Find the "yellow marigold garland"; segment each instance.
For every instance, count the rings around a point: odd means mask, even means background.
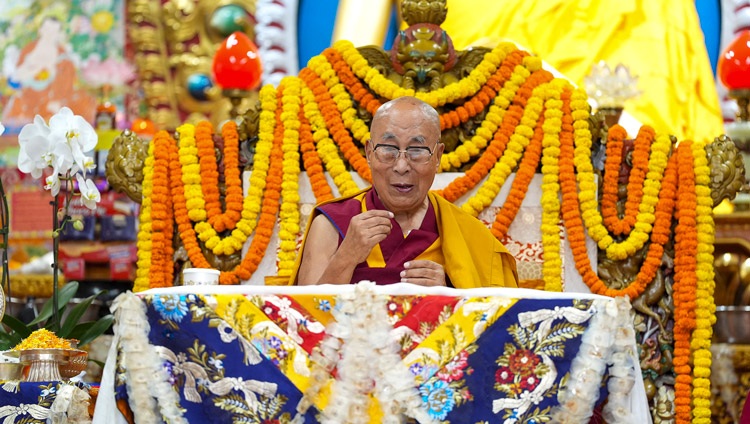
[[[469,199],[462,206],[463,210],[475,216],[491,204],[492,200],[496,197],[499,191],[520,160],[534,133],[534,129],[542,111],[545,100],[549,94],[550,84],[542,84],[534,89],[523,112],[520,123],[516,126],[503,155],[490,171],[488,180],[479,188],[476,194]]]
[[[154,164],[154,143],[149,143],[148,154],[144,162],[142,188],[142,198],[139,219],[139,230],[136,243],[137,251],[137,268],[133,291],[137,292],[145,290],[149,288],[149,272],[151,267],[152,249],[152,220],[151,215],[152,193],[152,184]]]
[[[541,227],[543,251],[544,251],[543,276],[546,291],[561,292],[563,288],[562,283],[562,260],[560,254],[561,232],[560,225],[560,213],[561,209],[559,195],[560,191],[559,176],[560,134],[562,127],[562,106],[561,93],[567,83],[563,80],[556,79],[547,87],[543,128],[544,136],[542,143],[543,149],[541,161],[542,165],[542,195],[541,202],[543,210]]]
[[[589,115],[585,92],[581,90],[576,90],[573,95],[571,105],[573,112],[575,132],[581,134],[576,136],[576,157],[575,161],[579,186],[579,200],[581,205],[582,217],[591,238],[596,241],[600,249],[605,250],[610,259],[621,260],[630,256],[643,247],[649,236],[655,218],[654,214],[662,179],[671,147],[671,140],[667,134],[658,135],[653,146],[648,166],[648,172],[644,183],[643,196],[634,228],[625,240],[616,243],[603,224],[603,218],[598,208],[597,189],[591,157],[591,136],[588,126]]]
[[[370,67],[366,59],[361,55],[350,41],[343,40],[335,43],[333,47],[338,51],[357,76],[365,81],[378,96],[389,99],[405,96],[415,96],[435,107],[439,106],[472,96],[478,92],[491,74],[495,72],[505,56],[517,48],[512,43],[504,42],[497,45],[472,71],[470,75],[455,83],[434,91],[416,93],[411,89],[404,89],[388,79],[374,68]]]
[[[298,177],[300,173],[299,158],[299,136],[300,122],[298,118],[300,110],[301,82],[298,77],[285,77],[281,83],[283,87],[281,121],[283,128],[283,139],[282,143],[283,159],[282,190],[281,194],[283,200],[281,205],[280,216],[281,221],[279,231],[280,246],[278,272],[279,276],[290,276],[292,272],[295,262],[297,242],[297,237],[300,232],[299,193]]]
[[[697,253],[696,275],[697,279],[696,302],[696,327],[693,333],[691,342],[693,369],[693,423],[707,424],[711,422],[711,394],[710,379],[712,359],[711,349],[712,329],[715,322],[715,313],[714,290],[715,285],[713,261],[715,227],[713,219],[713,201],[711,197],[710,180],[710,170],[704,144],[698,143],[693,143],[692,148],[694,158],[697,205],[696,209]]]
[[[441,169],[445,171],[459,167],[477,155],[482,149],[486,148],[503,121],[503,115],[510,105],[518,90],[532,72],[536,71],[542,65],[538,62],[532,60],[525,62],[532,67],[521,66],[526,52],[514,51],[508,55],[506,62],[498,71],[503,73],[506,78],[502,88],[498,92],[489,108],[488,112],[485,118],[477,129],[474,136],[465,140],[463,144],[451,152],[445,152],[441,158]]]
[[[179,154],[180,160],[183,170],[182,178],[185,189],[185,195],[188,211],[189,218],[194,222],[200,222],[206,219],[205,201],[203,195],[201,184],[201,171],[199,161],[198,150],[195,138],[195,127],[191,124],[183,124],[176,129],[179,136]]]

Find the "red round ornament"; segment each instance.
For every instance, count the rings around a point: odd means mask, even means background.
[[[214,55],[212,69],[216,83],[226,90],[230,89],[251,90],[256,88],[261,84],[262,66],[258,53],[258,48],[246,34],[238,31],[232,34],[223,41]]]
[[[744,30],[730,43],[722,53],[719,59],[717,72],[721,81],[729,90],[750,89],[750,30]]]

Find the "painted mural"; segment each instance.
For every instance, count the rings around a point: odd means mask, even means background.
[[[123,59],[125,48],[124,13],[124,0],[75,0],[63,2],[52,0],[14,0],[10,2],[0,2],[0,119],[10,133],[17,133],[23,125],[32,121],[37,114],[47,119],[64,105],[93,123],[104,84],[113,86],[113,93],[121,95],[123,85],[133,77],[132,69]]]

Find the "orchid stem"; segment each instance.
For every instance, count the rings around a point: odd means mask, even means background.
[[[59,304],[58,270],[59,268],[59,239],[60,235],[58,230],[59,222],[58,214],[59,206],[58,196],[53,196],[53,200],[50,202],[52,206],[53,210],[53,262],[52,266],[53,270],[53,323],[54,325],[53,330],[57,332],[60,327]]]

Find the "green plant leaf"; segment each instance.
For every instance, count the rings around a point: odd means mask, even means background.
[[[59,312],[61,313],[67,305],[69,301],[73,298],[78,288],[78,282],[72,281],[60,288],[58,292],[58,303],[57,307]],[[53,302],[54,298],[50,297],[44,304],[38,316],[28,324],[31,325],[46,322],[53,314]],[[57,331],[55,324],[47,322],[45,327],[51,330]]]
[[[65,319],[57,335],[64,338],[69,338],[69,334],[78,323],[81,318],[86,312],[93,301],[101,294],[106,293],[106,291],[101,291],[85,299],[75,306],[71,310]]]
[[[91,342],[110,328],[114,320],[114,315],[108,314],[95,322],[79,339],[79,346],[84,346]]]
[[[8,326],[19,338],[19,342],[24,338],[28,337],[33,331],[30,324],[27,326],[26,324],[14,317],[8,314],[5,314],[2,319],[2,323]],[[8,334],[11,336],[13,334]]]
[[[19,344],[23,339],[15,332],[11,333],[3,332],[5,331],[0,331],[0,350],[8,350]]]
[[[74,339],[79,340],[97,321],[87,321],[85,322],[81,322],[77,323],[68,335],[68,339]]]

